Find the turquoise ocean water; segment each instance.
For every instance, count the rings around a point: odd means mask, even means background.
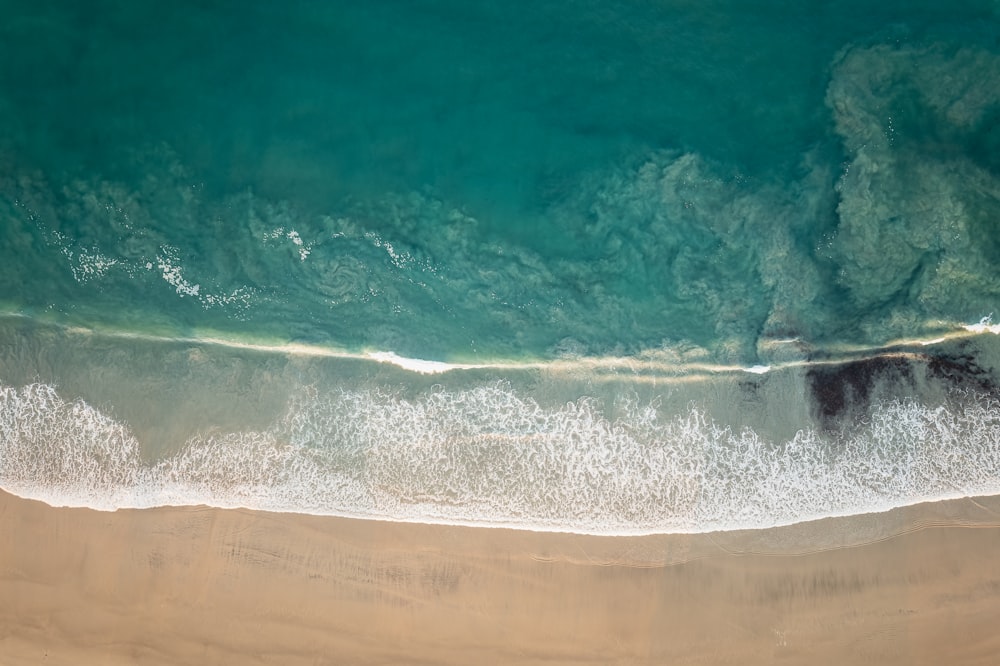
[[[773,526],[822,516],[870,512],[928,499],[1000,492],[1000,409],[994,368],[1000,347],[990,317],[1000,302],[1000,10],[995,1],[832,3],[603,0],[344,2],[3,2],[0,42],[0,488],[53,503],[110,508],[194,503],[377,518],[606,533],[694,531]]]

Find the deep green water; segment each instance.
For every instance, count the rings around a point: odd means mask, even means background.
[[[322,350],[391,351],[406,357],[466,363],[620,357],[625,364],[651,358],[748,367],[799,363],[955,333],[998,310],[1000,287],[1000,9],[996,2],[792,2],[571,0],[520,2],[410,0],[405,2],[0,2],[0,309],[44,327],[86,327],[120,341],[93,353],[117,368],[114,381],[149,393],[150,406],[179,386],[223,381],[218,360],[195,372],[141,370],[123,335],[309,345]],[[551,377],[494,374],[437,387],[352,369],[350,382],[317,367],[273,374],[276,442],[295,441],[280,409],[305,384],[320,392],[350,389],[363,410],[323,401],[323,410],[368,422],[392,411],[379,391],[402,390],[412,406],[454,390],[458,422],[491,402],[466,392],[501,386],[506,413],[533,413],[530,399],[556,415],[537,428],[562,428],[560,406],[593,404],[609,428],[637,428],[636,412],[613,406],[625,395],[660,406],[665,396],[629,385],[595,390],[583,360],[569,386]],[[20,438],[14,406],[42,395],[15,392],[28,382],[77,387],[59,399],[93,402],[132,432],[162,432],[126,395],[108,396],[81,361],[51,359],[42,335],[5,327],[0,380],[9,384],[7,446],[37,446],[38,437]],[[721,426],[769,428],[779,449],[800,431],[831,429],[801,373],[767,394],[763,417],[733,416]],[[943,493],[921,485],[899,494],[852,495],[830,511],[848,511]],[[353,441],[361,457],[323,463],[357,468],[396,424],[360,443],[320,425],[327,448]],[[207,410],[195,431],[152,448],[175,452],[196,433],[235,427],[235,411]],[[965,359],[962,390],[989,391],[991,364]],[[686,390],[711,414],[722,391],[673,388],[668,404],[687,406]],[[908,384],[885,395],[936,410],[942,403]],[[496,514],[531,525],[544,511],[531,504]],[[354,496],[335,507],[278,506],[343,513],[366,502]],[[681,436],[639,428],[642,447]],[[604,525],[555,512],[545,525]],[[624,512],[615,529],[660,524]],[[497,421],[460,437],[493,436],[507,428]],[[602,478],[629,485],[624,467]],[[847,402],[868,391],[848,382]],[[638,374],[682,376],[661,366]],[[660,466],[649,484],[677,473]],[[455,433],[426,435],[438,445]],[[641,502],[668,507],[667,496]]]
[[[870,3],[560,2],[200,3],[5,3],[0,54],[0,119],[2,123],[0,296],[11,310],[118,328],[170,331],[213,328],[237,337],[302,340],[348,349],[371,348],[436,359],[545,358],[568,350],[592,355],[692,344],[727,359],[754,362],[761,338],[798,336],[810,344],[874,344],[989,315],[1000,292],[998,215],[1000,211],[1000,61],[995,2]]]

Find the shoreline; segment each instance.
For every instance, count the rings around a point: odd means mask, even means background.
[[[114,513],[57,507],[0,493],[0,551],[0,652],[3,664],[357,663],[694,664],[739,660],[743,663],[855,663],[874,660],[884,663],[990,663],[1000,644],[993,630],[1000,594],[1000,497],[923,504],[874,515],[879,519],[833,518],[784,528],[710,534],[610,537],[398,523],[201,507],[120,510]]]
[[[632,531],[610,532],[586,531],[543,525],[534,526],[501,522],[463,522],[429,518],[400,518],[388,516],[341,513],[317,513],[305,511],[261,509],[242,505],[219,505],[203,503],[181,504],[157,504],[146,506],[124,506],[108,509],[79,504],[54,504],[38,496],[25,495],[0,486],[0,495],[9,495],[16,499],[40,503],[52,509],[84,510],[112,514],[121,512],[171,510],[203,510],[248,512],[265,515],[313,518],[403,525],[476,530],[500,530],[545,535],[559,535],[603,539],[644,539],[682,537],[767,534],[772,532],[814,534],[819,526],[850,524],[879,524],[882,531],[886,527],[879,522],[883,517],[892,525],[898,524],[897,513],[915,509],[950,516],[956,512],[947,508],[958,503],[980,506],[980,502],[995,503],[1000,512],[1000,493],[949,496],[935,499],[919,499],[902,504],[863,512],[806,517],[795,521],[759,527],[725,527],[701,530],[662,531],[638,529]],[[885,537],[890,538],[899,532],[890,532]],[[1000,528],[1000,513],[996,525]]]

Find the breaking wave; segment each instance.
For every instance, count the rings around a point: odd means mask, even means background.
[[[205,432],[189,439],[174,453],[149,461],[129,427],[81,400],[65,400],[51,384],[0,387],[0,486],[13,493],[52,504],[108,510],[174,505],[203,505],[391,520],[603,534],[682,533],[769,527],[829,516],[878,512],[915,502],[1000,493],[1000,401],[980,395],[961,395],[947,405],[932,407],[910,400],[888,401],[874,406],[867,421],[851,432],[832,433],[804,427],[787,440],[771,440],[751,429],[735,429],[717,421],[693,404],[684,414],[663,418],[656,403],[626,397],[609,406],[587,396],[549,408],[500,381],[462,390],[437,389],[410,399],[387,390],[301,391],[271,428],[249,432]]]

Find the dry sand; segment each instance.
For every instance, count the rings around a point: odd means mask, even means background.
[[[615,538],[405,524],[200,508],[170,508],[111,512],[58,508],[0,493],[0,664],[765,664],[995,664],[1000,655],[1000,501],[995,498],[926,504],[866,518],[830,520],[757,532]]]

